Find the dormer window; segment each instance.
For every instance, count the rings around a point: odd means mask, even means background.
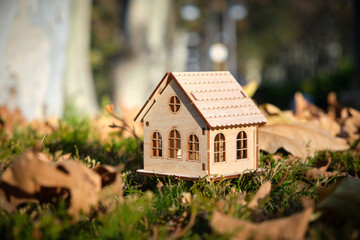
[[[169,100],[169,107],[171,111],[171,112],[176,113],[179,111],[181,106],[179,98],[176,96],[171,96]]]

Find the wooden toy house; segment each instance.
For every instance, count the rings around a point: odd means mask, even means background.
[[[235,177],[247,171],[253,171],[258,168],[257,163],[259,153],[258,142],[258,126],[267,122],[266,119],[254,103],[247,95],[243,89],[230,72],[174,72],[166,73],[145,104],[135,118],[135,122],[142,122],[144,126],[144,168],[136,171],[140,174],[175,175],[183,178],[194,179],[207,175],[212,176]]]

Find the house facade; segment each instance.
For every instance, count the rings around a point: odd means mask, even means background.
[[[140,169],[137,173],[144,174],[174,175],[186,178],[196,178],[208,175],[213,176],[235,176],[247,171],[257,170],[258,148],[258,140],[257,133],[259,125],[266,123],[266,119],[250,98],[246,94],[240,85],[229,72],[174,72],[166,74],[160,82],[134,120],[144,124],[144,169]]]

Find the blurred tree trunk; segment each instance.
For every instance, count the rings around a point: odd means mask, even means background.
[[[174,19],[175,14],[171,13],[173,1],[169,0],[156,0],[152,1],[144,0],[132,0],[129,4],[129,8],[127,14],[126,25],[128,39],[127,44],[128,51],[123,59],[120,59],[113,69],[113,76],[115,84],[114,89],[114,101],[117,107],[127,110],[141,107],[162,78],[166,71],[184,71],[186,60],[186,37],[184,32],[176,30],[174,26]]]
[[[91,1],[87,0],[86,1],[80,0],[71,0],[71,20],[70,33],[67,51],[67,63],[65,83],[65,97],[67,102],[73,106],[78,113],[94,116],[98,111],[98,107],[90,65],[89,50],[90,52],[90,39],[91,7]]]
[[[41,118],[53,116],[59,117],[63,114],[65,98],[64,90],[69,91],[80,83],[87,86],[76,92],[77,96],[65,95],[73,98],[76,107],[81,108],[84,113],[94,113],[96,109],[95,101],[89,93],[93,84],[90,72],[88,65],[87,51],[89,39],[89,27],[82,23],[90,21],[89,14],[81,14],[85,11],[90,11],[89,1],[73,1],[83,5],[80,10],[72,6],[72,2],[68,0],[40,1],[23,1],[0,0],[0,105],[7,105],[10,109],[19,108],[27,119]],[[73,24],[79,24],[86,29],[80,30],[74,27]],[[77,64],[71,64],[72,68],[66,69],[70,66],[67,62],[73,62],[77,60]],[[73,75],[78,76],[74,84],[71,80]],[[81,35],[76,41],[72,39],[76,34]],[[76,58],[66,52],[77,54]],[[64,89],[65,77],[70,80],[65,81],[67,86]],[[75,101],[88,103],[81,105]]]

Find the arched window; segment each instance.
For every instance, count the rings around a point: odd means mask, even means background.
[[[176,96],[171,96],[169,100],[169,105],[171,112],[175,113],[179,111],[180,110],[180,106],[181,106],[179,98]]]
[[[225,157],[225,138],[224,134],[220,133],[219,133],[215,136],[214,143],[214,162],[223,162],[226,160]]]
[[[247,158],[247,135],[245,131],[240,131],[237,136],[237,159],[243,159]]]
[[[199,139],[195,134],[191,134],[188,138],[188,150],[187,159],[190,160],[199,160]]]
[[[168,157],[174,159],[181,159],[181,138],[180,133],[176,130],[174,129],[170,131],[168,140],[169,146]]]
[[[151,156],[156,157],[161,157],[163,156],[162,151],[162,137],[160,133],[158,132],[153,132],[152,137],[152,147]]]

